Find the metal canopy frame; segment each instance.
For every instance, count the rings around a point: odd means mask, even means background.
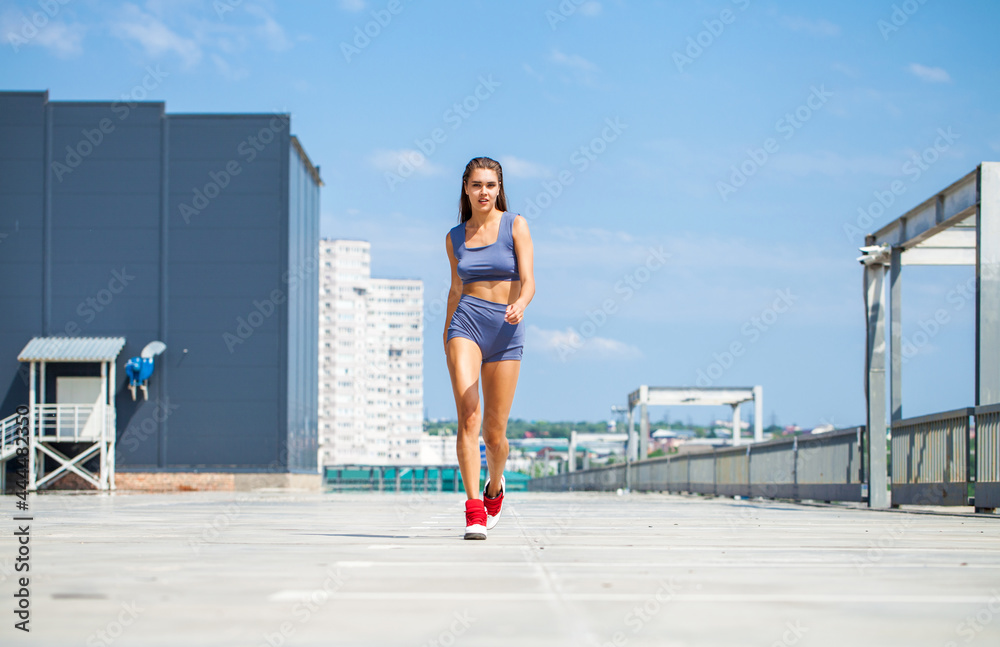
[[[761,442],[763,430],[762,386],[744,387],[653,387],[643,385],[628,395],[628,433],[629,437],[627,456],[633,461],[647,457],[650,427],[649,423],[648,406],[666,406],[689,405],[713,406],[728,405],[733,409],[733,446],[741,445],[740,406],[743,402],[754,401],[754,442]],[[637,444],[635,441],[634,422],[634,408],[640,407],[640,432]]]
[[[902,267],[906,265],[974,265],[976,275],[975,326],[975,405],[980,406],[1000,402],[1000,246],[1000,162],[982,162],[976,169],[866,238],[859,261],[864,267],[865,302],[867,317],[866,371],[865,378],[868,429],[870,433],[870,507],[884,508],[890,505],[887,489],[887,443],[875,441],[886,434],[886,343],[885,334],[887,301],[885,293],[885,273],[889,273],[889,330],[891,345],[889,368],[889,411],[893,422],[903,419],[901,379],[902,359],[901,304]]]

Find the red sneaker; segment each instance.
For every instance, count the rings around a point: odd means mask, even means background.
[[[486,533],[487,529],[487,514],[482,500],[476,499],[470,499],[465,502],[466,514],[466,532],[464,536],[465,540],[485,540],[487,537]]]
[[[486,497],[486,492],[490,482],[488,477],[484,488],[483,497],[484,505],[487,515],[486,528],[491,529],[496,525],[502,512],[503,501],[505,490],[505,478],[501,475],[500,492],[495,498]]]

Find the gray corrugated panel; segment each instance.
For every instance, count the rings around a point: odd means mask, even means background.
[[[124,337],[35,337],[26,345],[17,358],[20,362],[33,361],[65,362],[102,361],[114,361],[124,346],[126,341]]]

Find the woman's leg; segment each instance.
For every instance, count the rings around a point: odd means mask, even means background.
[[[520,364],[520,360],[503,360],[481,364],[485,417],[483,427],[483,436],[486,448],[486,455],[492,491],[484,493],[492,498],[500,492],[500,480],[503,474],[509,450],[506,434],[507,423],[517,383]]]
[[[455,398],[458,422],[457,437],[457,451],[459,466],[468,500],[479,498],[480,455],[479,450],[479,438],[481,417],[479,403],[479,378],[482,356],[479,346],[470,339],[462,337],[454,337],[447,342],[447,361]]]

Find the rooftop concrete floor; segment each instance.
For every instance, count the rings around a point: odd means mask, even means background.
[[[1000,518],[948,516],[653,494],[510,493],[503,517],[486,541],[465,541],[462,497],[455,494],[334,494],[282,492],[224,493],[195,492],[172,494],[47,494],[31,496],[31,634],[14,630],[14,497],[0,497],[2,515],[0,645],[216,645],[500,645],[504,646],[777,645],[983,645],[1000,645]]]

